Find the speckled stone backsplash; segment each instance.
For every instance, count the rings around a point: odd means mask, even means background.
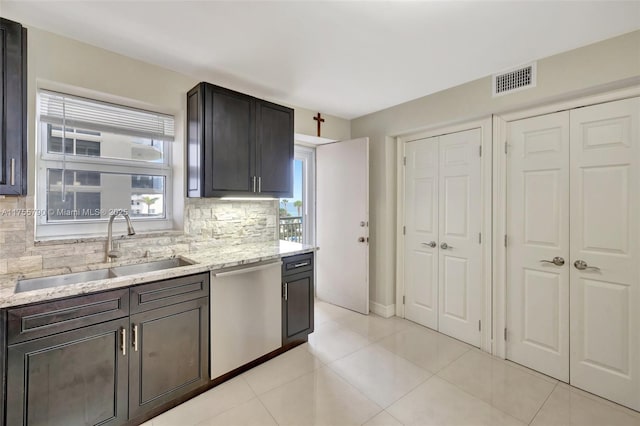
[[[132,237],[123,237],[114,233],[114,238],[122,254],[121,260],[138,259],[142,257],[153,258],[165,257],[204,247],[271,241],[277,239],[277,224],[278,202],[273,200],[263,201],[247,201],[203,199],[185,199],[184,231],[173,231],[146,233],[142,232]],[[55,273],[71,270],[75,267],[104,262],[107,228],[106,222],[103,236],[63,240],[35,242],[34,217],[29,215],[0,214],[0,274],[11,273],[25,273],[49,270]],[[33,209],[33,197],[7,197],[0,200],[0,212]]]

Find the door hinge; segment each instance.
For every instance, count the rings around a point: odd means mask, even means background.
[[[481,331],[481,320],[479,320],[478,323],[478,331]]]
[[[504,153],[507,154],[508,148],[508,144],[506,140],[504,143]]]
[[[403,165],[407,166],[406,165],[406,157],[407,156],[403,157]]]
[[[405,297],[403,294],[402,302],[403,306],[405,303]]]
[[[406,235],[406,226],[403,226],[403,235]]]
[[[504,247],[507,247],[507,236],[505,233],[504,238]]]
[[[483,243],[482,242],[482,235],[483,234],[479,233],[479,244]]]
[[[504,331],[504,339],[506,342],[507,338],[507,329],[505,326]]]
[[[480,144],[479,149],[479,156],[482,157],[482,147]]]

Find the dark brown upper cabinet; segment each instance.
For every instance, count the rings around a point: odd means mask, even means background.
[[[292,109],[265,101],[237,92],[207,83],[201,83],[187,93],[187,137],[188,141],[187,160],[187,191],[189,197],[255,196],[292,197],[293,171],[294,113]]]
[[[27,31],[18,23],[0,18],[0,195],[26,195],[27,183],[27,162],[26,91]]]

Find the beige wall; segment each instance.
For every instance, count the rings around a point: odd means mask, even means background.
[[[184,235],[177,233],[138,235],[120,241],[126,259],[146,254],[152,257],[161,257],[184,251],[200,244],[234,244],[275,238],[278,204],[274,201],[256,202],[240,201],[228,202],[217,200],[184,200],[185,125],[186,92],[197,83],[197,79],[32,27],[28,27],[28,33],[28,185],[28,197],[0,197],[0,209],[33,209],[36,183],[36,93],[39,87],[82,95],[176,115],[176,138],[173,144],[174,182],[174,220],[176,229],[185,231]],[[34,216],[0,217],[0,274],[10,272],[36,272],[44,269],[64,271],[89,263],[101,263],[104,258],[104,239],[86,239],[69,244],[58,242],[34,243]],[[350,132],[350,121],[328,116],[324,129],[327,136],[337,139],[348,139]],[[305,109],[295,108],[295,132],[315,135],[313,112]],[[121,225],[117,224],[113,230],[118,235],[122,232]]]
[[[47,88],[88,95],[95,92],[100,98],[173,114],[176,118],[176,137],[174,153],[177,176],[183,176],[184,125],[186,106],[186,92],[199,81],[194,78],[61,36],[28,26],[28,91],[29,165],[29,194],[33,194],[34,181],[35,123],[36,116],[35,105],[37,88]],[[334,139],[348,139],[350,135],[350,121],[327,115],[323,128],[323,136]],[[295,107],[295,132],[316,136],[316,123],[312,117],[317,112]],[[179,189],[176,200],[181,200],[183,190],[181,182]],[[209,81],[215,85],[217,81]]]
[[[351,121],[337,117],[321,113],[321,117],[325,120],[322,124],[321,131],[321,137],[336,140],[346,140],[350,139],[351,131]],[[313,136],[317,136],[317,122],[313,118],[318,112],[300,108],[295,108],[295,133]]]
[[[370,266],[371,300],[384,305],[394,304],[395,278],[395,237],[396,187],[396,154],[395,137],[442,124],[464,121],[560,100],[632,84],[640,84],[640,30],[625,35],[543,59],[538,61],[538,76],[537,87],[497,98],[491,97],[491,78],[487,77],[431,95],[352,120],[351,134],[352,138],[370,136],[371,161],[370,172],[371,246]]]

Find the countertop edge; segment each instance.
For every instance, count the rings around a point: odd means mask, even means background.
[[[15,307],[34,303],[38,303],[126,287],[183,276],[257,263],[280,258],[314,252],[320,248],[313,246],[294,246],[295,242],[282,245],[282,241],[278,248],[272,244],[265,244],[264,249],[265,254],[251,254],[241,255],[243,246],[233,246],[237,253],[220,256],[220,261],[203,262],[203,258],[214,256],[223,248],[219,247],[175,256],[195,264],[180,267],[119,277],[72,284],[20,293],[14,293],[15,284],[22,275],[14,274],[0,279],[0,309]],[[255,250],[260,248],[260,244],[250,245]]]

